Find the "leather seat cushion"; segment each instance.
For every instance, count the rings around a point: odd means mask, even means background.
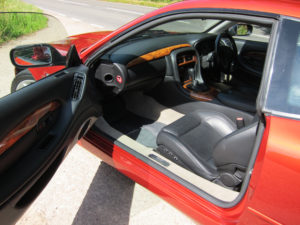
[[[217,175],[216,167],[213,160],[212,153],[215,144],[222,138],[236,130],[236,124],[223,114],[218,112],[206,111],[198,110],[185,116],[171,124],[163,128],[158,135],[157,140],[157,144],[165,147],[180,159],[185,165],[188,168],[200,175],[208,179],[214,179]]]

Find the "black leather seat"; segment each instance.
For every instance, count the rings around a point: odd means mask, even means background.
[[[246,87],[241,85],[240,87],[236,89],[232,89],[222,92],[217,95],[217,99],[225,105],[241,110],[253,113],[257,112],[256,111],[256,100],[258,92],[258,89],[254,88]]]
[[[247,168],[256,134],[257,122],[240,129],[237,128],[235,123],[222,113],[206,111],[197,111],[188,114],[180,119],[162,129],[157,138],[158,152],[173,161],[184,167],[209,180],[224,184],[225,186],[233,187],[237,186],[243,180],[243,174]]]

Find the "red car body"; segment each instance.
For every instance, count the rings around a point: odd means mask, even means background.
[[[59,41],[54,43],[51,43],[52,46],[57,49],[59,53],[63,56],[67,56],[66,55],[71,45],[75,45],[79,53],[83,52],[86,49],[104,37],[111,33],[111,31],[99,31],[101,32],[96,32],[77,35],[74,35],[69,37],[64,40]],[[49,66],[51,67],[46,67],[28,68],[28,69],[34,78],[35,80],[39,80],[50,74],[54,73],[66,67],[64,66]]]
[[[241,201],[231,208],[221,208],[206,200],[190,190],[109,141],[103,137],[90,131],[86,135],[79,143],[84,147],[127,176],[147,188],[197,221],[203,224],[296,224],[300,222],[300,194],[299,190],[300,182],[300,120],[288,118],[265,114],[266,126],[259,149],[249,186]],[[84,62],[97,50],[114,37],[148,19],[155,16],[177,10],[200,8],[209,9],[231,9],[252,11],[282,15],[296,18],[300,18],[300,1],[287,0],[283,1],[274,1],[262,0],[258,1],[248,0],[202,0],[200,1],[186,1],[174,4],[157,10],[135,20],[113,32],[101,32],[72,36],[67,44],[75,44],[82,60]],[[63,68],[61,67],[51,67],[49,68],[31,68],[30,70],[37,81],[47,74]]]
[[[296,224],[300,222],[300,211],[299,207],[300,197],[299,187],[300,165],[300,142],[299,138],[300,128],[300,124],[299,120],[281,118],[276,116],[266,116],[266,127],[254,168],[248,190],[241,201],[233,208],[226,209],[218,207],[200,197],[183,186],[129,154],[125,151],[93,133],[88,133],[85,138],[80,141],[80,144],[94,153],[127,176],[146,187],[202,224],[282,224]],[[264,0],[258,1],[214,0],[206,1],[187,1],[175,4],[155,11],[137,19],[105,37],[101,40],[81,53],[81,57],[84,62],[89,56],[89,55],[113,37],[135,25],[151,17],[164,13],[180,9],[201,8],[236,9],[265,12],[300,18],[300,1],[268,1]]]

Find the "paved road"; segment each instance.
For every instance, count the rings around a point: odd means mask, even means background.
[[[115,3],[96,0],[34,0],[24,0],[24,1],[35,5],[41,8],[59,15],[70,18],[75,21],[81,21],[85,23],[89,24],[102,30],[110,30],[115,29],[140,16],[155,9],[151,7],[138,6],[126,4]]]

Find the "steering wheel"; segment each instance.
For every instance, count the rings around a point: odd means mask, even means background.
[[[216,65],[219,69],[222,72],[226,74],[230,74],[233,72],[235,63],[236,63],[237,53],[237,48],[235,43],[231,35],[226,32],[225,32],[218,34],[218,35],[215,41],[215,45],[214,56]]]

